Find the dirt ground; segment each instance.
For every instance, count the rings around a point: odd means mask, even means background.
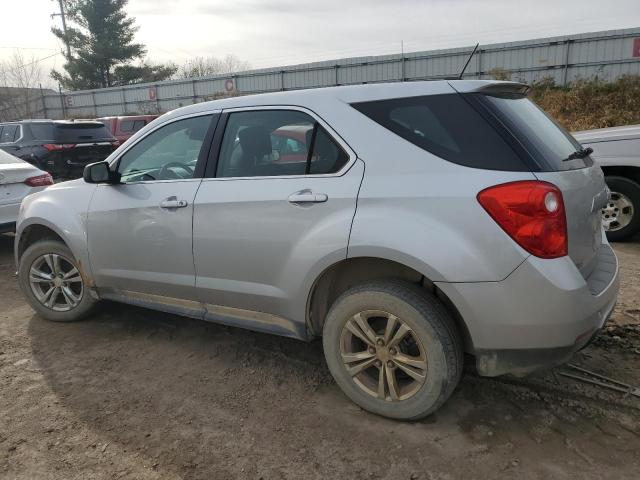
[[[524,378],[483,379],[467,372],[451,400],[436,414],[416,424],[391,421],[366,413],[348,401],[334,384],[323,360],[320,342],[310,344],[201,322],[127,306],[104,303],[90,321],[71,324],[53,324],[35,316],[18,291],[12,259],[12,237],[0,235],[0,478],[5,479],[277,479],[281,478],[374,479],[640,479],[640,399],[582,384],[550,372]],[[607,329],[594,344],[575,358],[576,363],[640,387],[640,241],[615,245],[622,269],[622,296]]]

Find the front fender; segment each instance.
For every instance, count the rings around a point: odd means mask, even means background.
[[[93,278],[90,267],[87,243],[87,212],[90,200],[95,190],[95,185],[86,184],[82,180],[61,183],[29,196],[24,199],[21,205],[16,228],[16,236],[14,246],[14,252],[16,265],[19,269],[21,239],[27,230],[31,227],[36,226],[46,227],[57,234],[65,243],[71,251],[85,273],[89,278]]]

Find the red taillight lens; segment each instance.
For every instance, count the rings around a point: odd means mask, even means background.
[[[562,194],[557,187],[549,183],[538,181],[520,181],[490,187],[480,192],[477,197],[478,201],[503,230],[516,241],[519,245],[530,253],[541,258],[555,258],[567,255],[567,230],[566,219]]]
[[[45,174],[28,178],[24,182],[25,184],[32,187],[38,187],[52,185],[54,183],[51,174]]]
[[[75,147],[77,145],[73,144],[44,144],[43,147],[50,151],[63,150],[71,149]]]

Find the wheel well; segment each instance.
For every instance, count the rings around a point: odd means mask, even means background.
[[[58,240],[66,244],[62,238],[53,230],[43,225],[30,225],[24,229],[20,237],[18,247],[18,258],[20,258],[26,249],[35,242],[45,239],[51,239]]]
[[[372,280],[391,279],[400,279],[420,286],[438,297],[444,304],[449,311],[463,339],[465,351],[469,352],[473,351],[472,341],[465,323],[460,314],[448,297],[428,279],[418,271],[399,263],[389,260],[371,257],[361,257],[344,260],[328,268],[316,281],[309,299],[308,312],[308,324],[313,334],[320,336],[326,316],[331,306],[337,298],[350,288],[358,284]]]
[[[602,169],[606,177],[607,176],[619,176],[629,178],[639,183],[640,183],[640,167],[628,166],[603,166]]]

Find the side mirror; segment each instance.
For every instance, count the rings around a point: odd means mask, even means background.
[[[104,161],[86,165],[83,172],[83,177],[86,183],[110,183],[114,184],[119,183],[119,174],[110,170],[108,162]]]

